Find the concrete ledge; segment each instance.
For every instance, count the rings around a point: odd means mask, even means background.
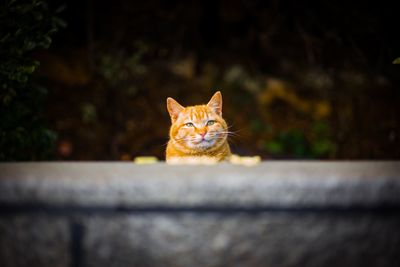
[[[128,163],[10,163],[0,164],[0,203],[15,204],[21,203],[83,206],[87,205],[148,207],[149,206],[168,207],[215,206],[248,207],[277,206],[292,207],[310,206],[314,207],[335,206],[342,207],[353,206],[400,205],[400,164],[396,162],[267,162],[254,167],[248,167],[226,164],[214,166],[169,166],[164,164],[144,165],[136,165]]]
[[[94,266],[98,267],[147,266],[210,266],[397,266],[400,256],[400,162],[281,162],[265,162],[255,167],[245,167],[227,164],[212,166],[169,166],[164,164],[136,165],[127,163],[0,163],[0,267],[26,266]]]

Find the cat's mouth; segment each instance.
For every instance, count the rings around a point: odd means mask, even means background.
[[[200,149],[208,148],[215,145],[216,144],[218,139],[220,139],[219,136],[221,135],[217,134],[215,134],[212,136],[206,135],[202,137],[199,137],[193,140],[190,141],[191,145],[197,148],[202,148]]]
[[[208,140],[203,138],[204,139],[202,139],[198,141],[194,143],[196,144],[203,144],[212,143],[212,140]]]
[[[201,139],[201,140],[193,142],[192,141],[192,145],[196,148],[205,149],[203,148],[208,148],[214,145],[214,140]]]

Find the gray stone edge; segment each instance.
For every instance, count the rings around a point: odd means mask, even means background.
[[[17,205],[21,204],[38,205],[74,206],[131,207],[228,207],[324,207],[328,206],[343,207],[376,207],[386,205],[400,207],[400,162],[393,161],[389,162],[369,161],[356,162],[296,161],[277,161],[273,162],[264,162],[258,166],[248,167],[226,164],[221,164],[214,166],[170,166],[162,163],[149,165],[137,165],[130,163],[93,162],[89,163],[64,162],[42,163],[0,163],[0,205]]]

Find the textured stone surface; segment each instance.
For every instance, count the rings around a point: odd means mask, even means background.
[[[68,225],[67,221],[61,218],[55,218],[42,215],[18,215],[10,216],[0,217],[0,267],[30,266],[35,267],[65,267],[70,266],[70,238]]]
[[[400,224],[400,218],[375,219],[369,216],[339,216],[308,214],[300,216],[293,214],[263,214],[252,216],[243,214],[235,216],[181,214],[168,216],[156,215],[134,216],[119,216],[111,220],[100,217],[92,217],[86,222],[87,234],[85,241],[87,260],[87,266],[99,267],[106,266],[167,266],[182,267],[186,266],[197,267],[207,266],[212,267],[223,266],[387,266],[400,261],[400,232],[392,232]]]
[[[0,267],[72,266],[77,267],[112,267],[135,266],[142,267],[174,266],[206,267],[239,266],[312,266],[399,266],[400,258],[400,162],[268,162],[255,167],[244,167],[225,164],[214,166],[168,166],[164,164],[141,166],[125,163],[0,163]]]
[[[379,203],[390,204],[399,202],[400,186],[400,162],[372,162],[267,162],[254,167],[247,167],[225,164],[214,166],[169,166],[164,164],[144,165],[136,165],[129,163],[44,163],[0,164],[0,201],[12,203],[45,203],[75,205],[142,206],[195,206],[202,205],[225,206],[266,206],[270,205],[295,206],[319,206],[334,205],[339,206],[358,205],[367,206]]]

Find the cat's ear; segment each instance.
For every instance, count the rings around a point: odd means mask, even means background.
[[[222,95],[220,91],[217,91],[212,97],[210,101],[208,102],[207,106],[211,108],[220,116],[222,115]]]
[[[167,100],[167,108],[171,118],[172,123],[174,123],[178,117],[180,113],[184,108],[184,107],[177,102],[177,101],[170,97],[168,97]]]

